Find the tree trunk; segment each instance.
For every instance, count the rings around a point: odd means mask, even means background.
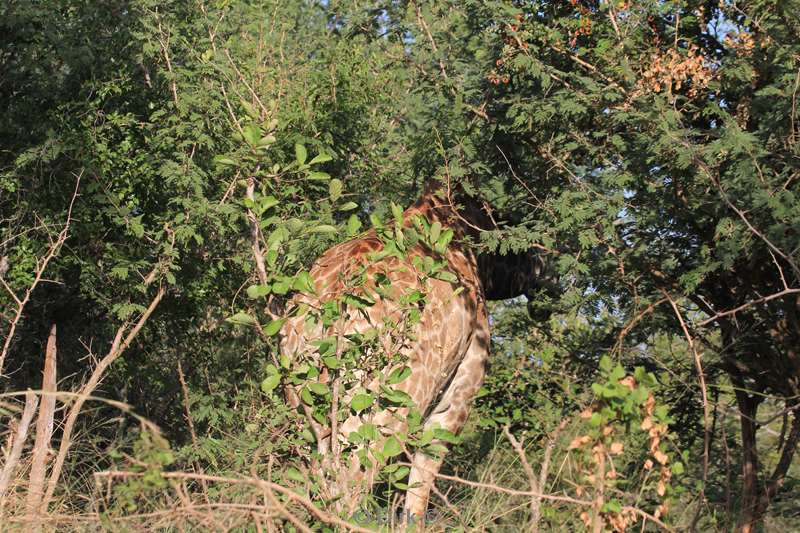
[[[748,394],[744,389],[744,382],[740,378],[732,376],[739,411],[742,439],[742,485],[740,518],[737,528],[738,533],[752,533],[763,512],[760,503],[761,492],[759,488],[758,477],[759,468],[756,435],[757,430],[756,419],[760,398]]]

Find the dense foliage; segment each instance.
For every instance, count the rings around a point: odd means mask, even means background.
[[[551,314],[547,321],[533,320],[524,301],[510,300],[493,306],[493,364],[467,429],[447,460],[446,472],[479,484],[442,479],[436,517],[441,528],[482,529],[529,523],[542,529],[658,527],[655,517],[678,529],[715,530],[798,527],[796,447],[800,438],[800,238],[799,3],[794,0],[712,1],[302,1],[9,1],[0,5],[0,274],[2,427],[17,435],[21,390],[39,389],[48,331],[58,325],[58,391],[83,391],[123,404],[60,397],[53,444],[66,462],[45,503],[54,515],[96,519],[180,520],[227,528],[269,519],[299,530],[298,519],[320,529],[331,515],[286,510],[291,494],[257,490],[258,513],[246,488],[199,477],[178,480],[178,473],[258,477],[316,498],[306,428],[277,392],[290,374],[277,356],[277,319],[288,296],[304,290],[304,271],[324,249],[397,215],[391,204],[407,205],[431,178],[455,184],[492,205],[500,227],[471,244],[479,251],[505,254],[535,247],[549,254],[560,276],[561,296],[530,302]],[[25,483],[0,484],[0,512],[22,520]],[[207,503],[210,514],[144,515],[190,501]],[[493,491],[497,485],[569,498],[539,499]],[[133,473],[98,489],[92,474],[113,470]],[[387,518],[392,499],[381,495],[366,522]],[[385,480],[403,489],[396,465]],[[14,438],[10,437],[3,461],[10,465]],[[602,509],[575,502],[602,500]]]

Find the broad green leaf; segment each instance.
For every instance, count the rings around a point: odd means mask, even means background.
[[[374,401],[373,395],[366,393],[360,393],[355,395],[351,401],[350,406],[352,409],[358,413],[366,409],[372,405]]]
[[[269,294],[270,290],[270,285],[252,285],[247,288],[246,292],[247,296],[251,299],[257,299],[265,296]]]
[[[353,236],[357,234],[362,225],[360,219],[353,213],[348,219],[346,231],[348,236]]]
[[[322,224],[324,225],[319,225],[312,228],[311,231],[317,233],[337,233],[339,229],[334,226],[330,225],[326,225]]]
[[[278,333],[286,319],[276,319],[269,322],[264,328],[264,334],[268,336],[272,336]]]
[[[343,184],[341,180],[337,179],[332,179],[329,183],[329,195],[332,202],[336,202],[340,198],[343,188]]]
[[[277,140],[275,136],[271,134],[269,134],[262,137],[261,138],[258,143],[259,146],[268,146],[275,143]]]
[[[220,165],[233,166],[237,166],[238,164],[237,162],[230,158],[221,156],[215,156],[213,160],[216,164]]]
[[[358,204],[354,202],[350,201],[343,204],[337,209],[340,211],[349,211],[357,208]]]
[[[438,221],[436,221],[431,224],[430,231],[430,242],[435,243],[439,240],[441,234],[442,224]]]
[[[399,383],[403,381],[411,375],[411,368],[407,366],[403,366],[392,371],[388,377],[386,383],[392,385]]]
[[[248,124],[243,128],[243,132],[245,140],[252,146],[256,146],[261,138],[261,131],[259,126],[255,124]]]
[[[325,356],[321,358],[323,362],[328,368],[333,369],[338,369],[342,367],[341,362],[334,354],[330,356]]]
[[[301,390],[300,395],[301,399],[305,404],[309,405],[313,405],[314,402],[311,393],[307,387],[303,387]]]
[[[286,470],[286,476],[291,480],[302,483],[306,480],[300,471],[293,467],[291,467]]]
[[[403,220],[403,209],[397,204],[393,202],[390,205],[392,213],[396,221],[402,222]]]
[[[243,99],[240,99],[240,102],[246,113],[254,120],[258,120],[260,115],[257,109],[249,102]]]
[[[382,452],[385,457],[388,458],[394,457],[398,455],[403,452],[402,446],[399,440],[393,435],[386,440]]]
[[[308,162],[309,166],[330,161],[333,158],[328,154],[323,152],[314,157],[311,161]]]
[[[435,438],[452,444],[458,444],[460,441],[459,437],[450,431],[446,429],[442,428],[434,428],[433,432]]]
[[[320,396],[327,394],[329,392],[329,388],[327,384],[323,383],[316,382],[312,382],[307,385],[308,389],[313,393]]]
[[[266,377],[261,383],[260,389],[266,394],[270,393],[279,385],[281,378],[280,374],[273,374]]]
[[[228,318],[227,317],[226,321],[233,324],[240,325],[256,325],[256,320],[252,316],[244,312],[239,312]]]
[[[310,172],[307,178],[307,179],[310,180],[322,181],[330,179],[330,175],[328,173],[319,171]]]
[[[306,161],[307,155],[307,151],[304,145],[300,144],[301,143],[296,143],[294,147],[295,151],[295,155],[298,165],[302,166]]]

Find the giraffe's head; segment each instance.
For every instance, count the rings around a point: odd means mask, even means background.
[[[520,252],[503,254],[497,253],[483,253],[478,256],[478,268],[485,295],[488,300],[502,300],[525,295],[528,300],[528,311],[535,320],[546,320],[550,315],[548,301],[556,299],[560,296],[560,286],[548,255],[535,248]]]

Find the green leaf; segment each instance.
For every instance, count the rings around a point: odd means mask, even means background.
[[[308,162],[309,166],[330,161],[332,158],[329,154],[322,152],[316,156],[310,161]]]
[[[373,395],[368,393],[360,393],[355,395],[351,401],[350,406],[355,412],[359,413],[372,405],[374,401]]]
[[[300,395],[301,399],[305,404],[309,405],[313,405],[313,398],[311,394],[311,393],[307,387],[303,387],[301,390]]]
[[[266,394],[269,394],[279,385],[281,378],[280,374],[273,374],[266,377],[261,383],[260,389]]]
[[[336,356],[333,355],[329,356],[325,356],[321,358],[323,362],[328,368],[333,369],[338,369],[342,367],[341,362]]]
[[[256,146],[261,138],[261,131],[259,126],[255,124],[247,124],[243,129],[243,134],[246,141],[252,146]]]
[[[399,383],[403,381],[411,375],[411,368],[407,366],[403,366],[392,371],[387,379],[386,384],[393,385]]]
[[[274,196],[270,195],[264,197],[260,199],[259,204],[262,211],[263,212],[280,203]]]
[[[374,424],[369,423],[365,423],[359,427],[358,432],[364,438],[369,440],[373,440],[377,439],[379,434],[377,428]]]
[[[272,285],[272,293],[279,295],[285,295],[289,290],[291,286],[290,282],[284,279],[276,282]]]
[[[343,184],[341,180],[337,179],[332,179],[329,183],[329,195],[332,202],[336,202],[340,198],[343,188]]]
[[[612,513],[620,513],[622,509],[621,503],[617,500],[610,500],[603,505],[602,510],[605,513],[611,512]]]
[[[394,457],[398,455],[403,452],[402,446],[399,440],[393,435],[386,440],[382,452],[385,457],[388,458]]]
[[[304,482],[305,478],[300,471],[293,467],[291,467],[286,470],[286,477],[293,481],[300,482]]]
[[[309,272],[305,271],[300,271],[295,277],[293,285],[294,290],[310,294],[314,294],[316,291],[315,283]]]
[[[391,202],[390,207],[395,220],[402,222],[403,220],[403,209],[397,204],[393,202]]]
[[[358,217],[353,213],[348,219],[346,231],[348,236],[353,236],[357,234],[362,225],[362,224]]]
[[[268,336],[272,336],[278,333],[286,319],[276,319],[269,322],[264,328],[264,334]]]
[[[380,228],[384,225],[383,224],[380,218],[375,212],[369,214],[369,217],[371,225],[375,228]]]
[[[318,225],[311,229],[312,232],[317,233],[337,233],[339,229],[334,226],[330,225],[326,225]]]
[[[238,164],[237,162],[232,159],[226,157],[220,156],[215,156],[213,159],[216,164],[220,165],[233,166],[237,166]]]
[[[244,312],[239,312],[228,318],[227,317],[226,321],[233,324],[238,325],[245,325],[250,326],[256,324],[256,320],[250,315]]]
[[[310,180],[322,181],[330,179],[330,175],[328,173],[319,171],[310,172],[307,178],[307,179]]]
[[[441,270],[433,274],[434,278],[438,279],[452,283],[457,283],[458,279],[456,275],[449,271],[445,270]]]
[[[354,202],[350,201],[343,204],[337,209],[340,211],[349,211],[357,208],[358,204]]]
[[[439,240],[441,234],[442,224],[438,221],[436,221],[431,224],[430,231],[430,242],[435,243]]]
[[[459,437],[450,431],[446,429],[442,428],[434,428],[433,432],[435,438],[452,444],[458,444],[460,441]]]
[[[295,155],[297,163],[301,166],[305,163],[307,156],[307,151],[304,145],[300,144],[301,143],[296,143],[294,147],[295,151]]]
[[[261,138],[258,143],[258,146],[263,147],[268,146],[275,143],[277,140],[275,136],[271,134],[269,134],[262,137]]]
[[[252,285],[247,288],[246,292],[247,296],[251,299],[257,299],[265,296],[269,294],[270,290],[270,285]]]
[[[249,102],[243,99],[240,99],[240,102],[246,113],[254,120],[258,120],[260,115],[257,109]]]
[[[327,384],[323,383],[316,382],[312,382],[307,385],[309,390],[316,395],[320,396],[325,395],[329,392],[329,388]]]

